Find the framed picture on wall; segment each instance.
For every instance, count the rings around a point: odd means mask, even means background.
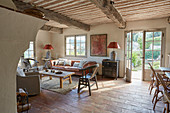
[[[107,56],[107,34],[94,34],[96,35],[91,35],[90,38],[90,56],[99,56],[103,57]]]

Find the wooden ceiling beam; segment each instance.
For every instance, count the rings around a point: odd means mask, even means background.
[[[41,30],[50,31],[56,32],[60,34],[63,34],[63,28],[59,28],[51,26],[45,25],[41,27]]]
[[[88,0],[90,1],[94,4],[100,9],[101,9],[101,10],[105,15],[106,13],[106,16],[110,19],[120,28],[126,28],[126,22],[125,21],[121,15],[117,10],[111,3],[110,5],[110,0]]]
[[[70,25],[75,26],[81,29],[88,31],[90,30],[90,25],[88,25],[84,23],[78,21],[63,15],[59,13],[48,10],[41,7],[39,7],[37,6],[36,8],[41,11],[44,13],[46,18],[50,20],[53,20],[62,24],[64,24],[70,26]],[[16,6],[20,11],[25,11],[23,10],[28,9],[35,8],[35,6],[34,8],[31,4],[22,2],[17,0],[13,0],[13,1]]]

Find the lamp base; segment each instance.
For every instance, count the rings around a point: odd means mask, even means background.
[[[51,59],[51,55],[50,51],[47,51],[46,56],[47,59]]]
[[[114,51],[113,50],[110,54],[111,61],[112,60],[114,60],[114,62],[117,58],[117,53]]]

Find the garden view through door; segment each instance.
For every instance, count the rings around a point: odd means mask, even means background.
[[[131,32],[126,32],[125,43],[125,69],[126,77],[127,77],[133,80],[133,79],[144,80],[144,76],[146,76],[146,74],[150,73],[150,68],[148,64],[149,63],[151,63],[153,65],[154,69],[159,69],[162,63],[162,56],[163,58],[162,51],[162,31],[129,31]],[[130,69],[130,74],[129,72]],[[128,68],[128,72],[127,70]]]
[[[142,80],[142,76],[143,70],[142,72],[143,67],[142,69],[143,65],[143,31],[133,31],[132,42],[132,79],[135,79]]]
[[[150,64],[152,65],[154,69],[159,69],[160,66],[162,66],[162,62],[163,54],[162,49],[163,51],[162,47],[163,49],[162,42],[163,42],[162,39],[163,35],[162,31],[149,31],[145,32],[145,51],[144,49],[145,53],[145,63],[144,70],[145,76],[148,72],[149,74],[150,68],[148,64],[148,63],[152,63]]]

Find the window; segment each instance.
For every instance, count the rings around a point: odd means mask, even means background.
[[[34,42],[32,41],[30,41],[29,47],[24,53],[24,58],[34,58]]]
[[[66,56],[71,56],[82,57],[86,56],[86,35],[76,35],[74,36],[66,36],[65,41],[65,49],[66,47],[65,52]]]

